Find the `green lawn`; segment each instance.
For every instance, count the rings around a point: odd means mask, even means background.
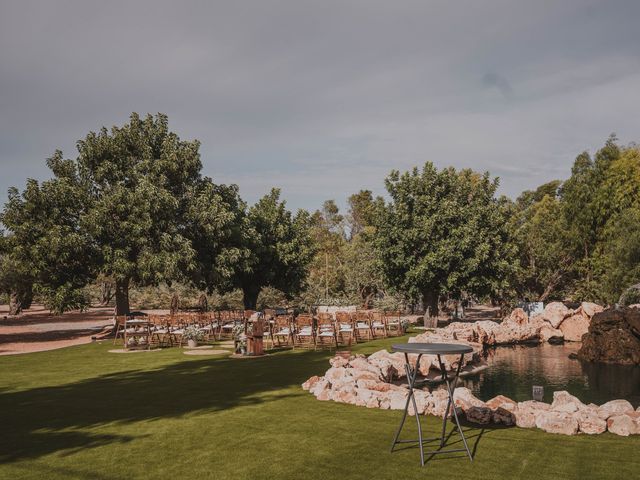
[[[43,478],[124,479],[139,478],[380,479],[403,478],[465,479],[518,478],[553,479],[640,478],[640,437],[625,438],[611,435],[567,437],[514,428],[490,430],[470,429],[467,434],[476,457],[473,464],[463,457],[437,456],[421,469],[417,450],[413,448],[390,454],[388,448],[401,413],[319,401],[299,387],[311,375],[325,372],[329,353],[289,351],[254,360],[188,356],[176,348],[156,352],[127,355],[108,354],[109,342],[21,356],[0,357],[0,405],[2,433],[0,437],[0,478]],[[369,353],[393,343],[391,339],[357,346],[358,352]],[[436,435],[438,420],[428,416],[429,437]]]

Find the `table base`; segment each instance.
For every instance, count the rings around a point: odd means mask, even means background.
[[[422,429],[414,394],[414,388],[419,368],[419,365],[422,354],[418,354],[415,368],[411,367],[407,353],[405,353],[405,367],[409,389],[409,393],[407,397],[402,419],[397,431],[391,447],[391,452],[393,452],[396,445],[406,443],[418,443],[420,451],[421,465],[425,466],[425,453],[424,444],[430,442],[438,440],[440,443],[440,449],[427,452],[431,455],[447,453],[466,452],[470,460],[473,461],[473,457],[469,449],[467,442],[460,424],[453,397],[463,360],[465,354],[461,354],[457,369],[454,378],[450,379],[441,358],[441,355],[437,355],[437,357],[442,374],[442,379],[445,383],[447,388],[448,398],[447,407],[443,416],[442,432],[440,437],[426,439],[422,438]],[[464,445],[463,449],[456,449],[442,450],[446,443],[446,432],[447,420],[451,411],[457,430],[461,437]],[[410,403],[412,403],[414,410],[414,414],[418,429],[418,439],[406,440],[400,440],[399,437],[406,420]]]

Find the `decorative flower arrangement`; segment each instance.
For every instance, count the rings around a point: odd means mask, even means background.
[[[401,329],[402,327],[402,332],[405,333],[408,331],[410,324],[408,319],[403,319],[400,321]]]
[[[245,333],[245,329],[243,324],[236,324],[233,329],[233,334],[235,342],[235,352],[243,355],[246,353],[247,345],[247,336]]]
[[[194,326],[189,326],[184,329],[183,338],[187,340],[192,340],[197,342],[199,341],[203,341],[205,337],[204,332]]]

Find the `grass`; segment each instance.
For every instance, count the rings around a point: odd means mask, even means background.
[[[476,454],[473,463],[458,454],[436,456],[422,469],[415,447],[390,454],[388,449],[401,413],[319,401],[299,387],[310,375],[323,373],[328,367],[326,352],[285,351],[261,359],[239,360],[221,357],[186,356],[177,348],[157,352],[123,355],[107,353],[111,346],[108,342],[26,355],[0,357],[0,479],[44,478],[59,479],[209,478],[216,479],[389,479],[393,478],[482,479],[507,479],[638,478],[640,474],[640,436],[624,438],[610,434],[568,437],[521,429],[467,429],[467,435]],[[353,350],[366,354],[390,345],[394,339],[360,345]],[[437,435],[437,418],[427,417],[428,437]]]

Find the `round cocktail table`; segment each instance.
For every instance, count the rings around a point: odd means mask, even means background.
[[[392,453],[397,443],[418,443],[420,451],[421,465],[425,465],[425,458],[424,443],[436,440],[440,440],[440,448],[429,453],[434,454],[460,452],[466,452],[470,460],[473,459],[460,424],[454,401],[454,392],[465,354],[473,351],[471,346],[460,344],[434,343],[408,343],[392,345],[392,351],[405,353],[405,367],[409,389],[402,419],[397,431],[391,449]],[[447,407],[443,416],[442,432],[439,438],[423,439],[420,421],[414,393],[420,360],[423,355],[436,355],[438,360],[443,382],[445,382],[448,395]],[[465,449],[442,450],[445,444],[446,423],[451,410],[458,430],[462,438]],[[418,440],[398,440],[406,419],[410,402],[412,402],[418,429]],[[454,376],[450,378],[441,357],[443,355],[461,355]],[[409,354],[418,354],[414,368],[409,361]]]

